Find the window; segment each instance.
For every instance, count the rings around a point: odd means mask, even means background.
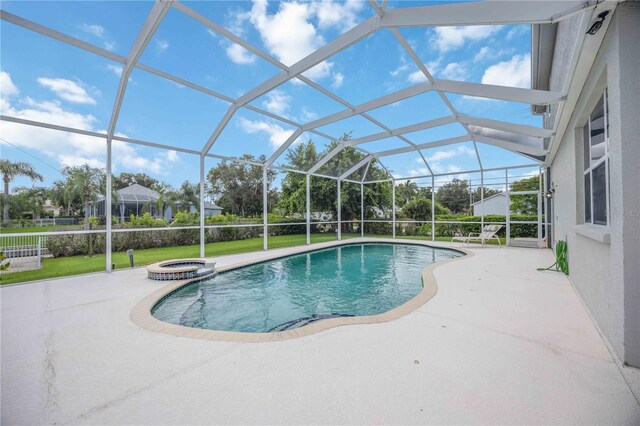
[[[609,222],[609,162],[608,103],[608,96],[606,88],[604,93],[591,113],[588,120],[583,129],[583,159],[585,206],[585,223],[608,226]]]

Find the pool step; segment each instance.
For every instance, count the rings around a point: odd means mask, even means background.
[[[333,313],[331,314],[314,314],[308,317],[304,317],[289,321],[278,325],[267,331],[270,332],[285,331],[293,328],[297,328],[302,327],[321,320],[333,318],[344,317],[350,317],[355,316],[350,314],[339,314]]]

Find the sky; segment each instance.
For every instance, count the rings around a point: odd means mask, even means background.
[[[98,132],[107,131],[122,68],[120,64],[5,22],[1,23],[0,104],[1,114]],[[183,3],[286,65],[291,65],[375,14],[367,1],[333,2],[314,0],[302,2],[227,1]],[[171,8],[138,61],[235,99],[280,72],[278,68],[213,31],[175,8]],[[435,78],[530,88],[530,25],[399,29],[402,35]],[[135,68],[129,79],[116,128],[116,135],[201,151],[228,108],[230,103]],[[384,28],[306,72],[304,76],[355,106],[427,80],[390,31]],[[2,2],[1,9],[126,57],[153,4],[149,2]],[[1,158],[32,163],[45,178],[44,186],[60,178],[60,169],[85,163],[102,168],[105,164],[105,140],[1,121],[0,139]],[[210,151],[224,156],[271,155],[293,132],[295,127],[243,108],[236,112]],[[117,142],[113,143],[113,173],[142,172],[178,187],[183,180],[199,181],[199,159],[195,155]],[[296,78],[254,100],[251,105],[302,124],[346,109],[343,105]],[[427,93],[368,112],[370,116],[392,129],[452,114],[436,92]],[[447,94],[458,113],[538,126],[542,119],[531,115],[529,105]],[[451,177],[476,178],[465,171],[480,168],[473,144],[469,142],[421,151],[434,173],[459,173]],[[335,139],[348,132],[355,138],[384,131],[379,126],[357,115],[317,129]],[[429,173],[417,151],[383,158],[382,162],[394,176],[415,176]],[[495,147],[477,143],[480,159],[485,168],[533,163],[528,159]],[[460,124],[451,124],[405,135],[416,144],[467,134]],[[370,152],[409,146],[396,137],[359,145]],[[312,139],[321,151],[331,140],[305,132],[295,143]],[[437,3],[389,1],[387,8],[412,7]],[[27,179],[17,179],[13,186],[32,185]],[[219,160],[206,159],[206,168],[215,166]]]

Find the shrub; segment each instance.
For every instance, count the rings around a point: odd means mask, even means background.
[[[129,227],[146,228],[165,227],[169,225],[165,219],[160,219],[154,218],[148,211],[141,216],[137,216],[134,214],[130,215]]]

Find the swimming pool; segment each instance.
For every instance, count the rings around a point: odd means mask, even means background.
[[[257,333],[285,331],[308,325],[327,318],[378,315],[406,303],[423,289],[421,272],[428,264],[463,256],[459,251],[420,245],[393,243],[364,243],[344,245],[285,257],[226,271],[214,277],[186,285],[164,297],[152,308],[152,315],[159,320],[173,324],[211,330]]]

